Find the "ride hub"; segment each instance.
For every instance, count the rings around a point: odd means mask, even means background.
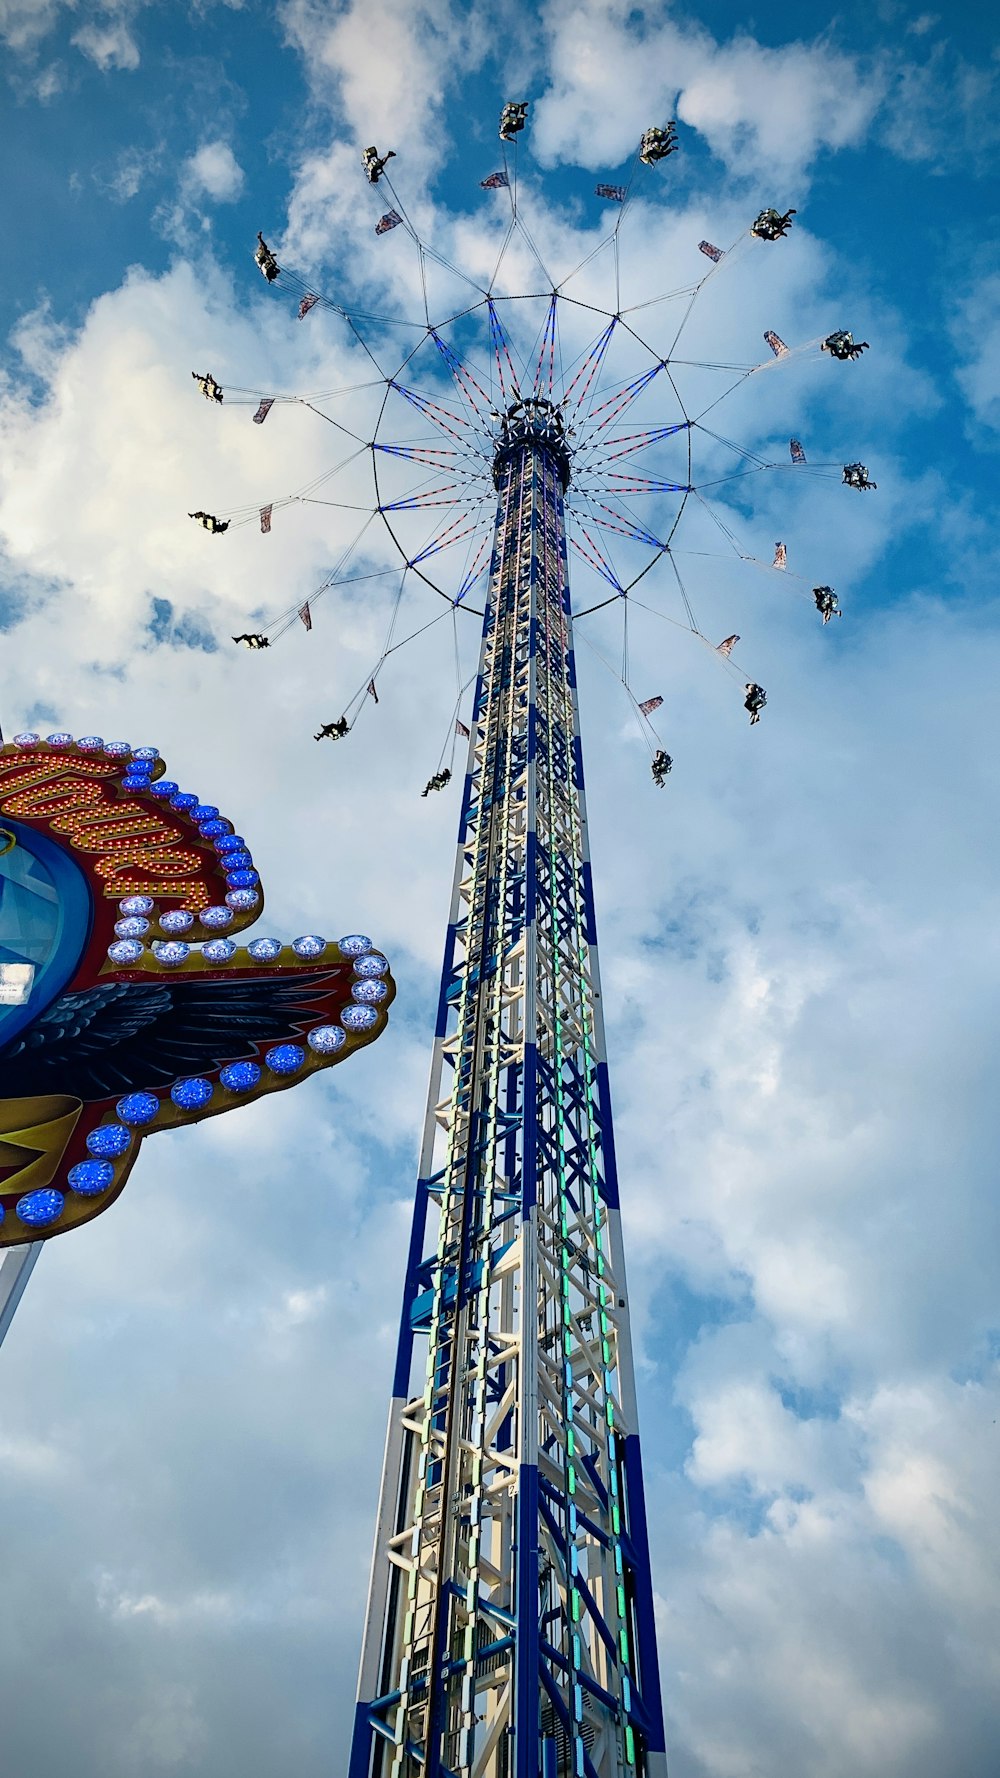
[[[566,438],[566,430],[561,407],[545,398],[536,396],[515,401],[500,418],[500,429],[493,461],[493,477],[495,488],[500,489],[502,468],[527,448],[545,451],[556,465],[564,495],[569,486],[571,477],[571,451]]]

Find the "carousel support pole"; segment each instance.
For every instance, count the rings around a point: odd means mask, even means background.
[[[0,1268],[0,1345],[6,1336],[27,1283],[44,1243],[37,1241],[32,1243],[8,1249]]]

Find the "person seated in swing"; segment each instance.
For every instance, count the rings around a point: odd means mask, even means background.
[[[525,126],[528,107],[528,102],[508,102],[503,106],[499,126],[499,133],[500,139],[506,142],[512,141],[515,134],[523,130]]]
[[[772,208],[765,208],[760,213],[751,227],[750,232],[753,237],[766,241],[773,242],[783,237],[788,231],[791,225],[791,218],[797,213],[793,208],[782,214]]]
[[[242,633],[232,637],[233,642],[253,650],[267,649],[270,645],[269,637],[260,633]]]
[[[348,723],[345,715],[336,721],[321,725],[321,729],[315,734],[314,739],[318,742],[324,738],[336,739],[343,738],[348,734]]]
[[[760,713],[766,704],[766,695],[762,687],[752,682],[746,684],[745,689],[746,694],[744,706],[749,713],[751,726],[757,724],[760,719]]]
[[[839,361],[853,361],[859,358],[863,351],[869,348],[869,342],[856,342],[849,330],[837,330],[823,341],[821,349]]]
[[[228,530],[230,521],[219,520],[216,516],[201,510],[188,513],[188,516],[196,520],[207,530],[212,534],[221,534]]]
[[[654,783],[657,787],[663,787],[665,776],[672,770],[672,759],[662,748],[657,750],[652,761],[651,770]]]
[[[675,120],[670,120],[665,128],[651,127],[644,131],[640,144],[639,157],[642,163],[646,165],[654,164],[677,150],[678,146]]]
[[[430,791],[439,791],[445,788],[450,781],[452,773],[448,767],[438,771],[432,775],[421,794],[425,798]]]
[[[842,614],[837,596],[833,589],[827,586],[813,587],[813,593],[816,607],[821,616],[824,626],[835,616],[839,618]]]
[[[223,389],[209,372],[201,374],[192,371],[192,376],[205,398],[220,404],[223,400]]]
[[[265,242],[262,233],[258,230],[257,239],[257,245],[254,256],[255,262],[268,282],[272,283],[278,278],[280,271],[276,258]]]
[[[866,466],[860,463],[854,463],[843,466],[843,483],[851,487],[863,491],[876,489],[878,485],[869,479]]]
[[[363,167],[368,181],[373,185],[377,184],[384,172],[388,159],[395,157],[395,151],[391,150],[387,151],[385,155],[379,156],[376,146],[370,146],[363,151]]]

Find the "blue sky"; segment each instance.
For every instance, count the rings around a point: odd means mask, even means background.
[[[739,629],[770,704],[751,735],[735,684],[690,640],[638,611],[630,638],[676,766],[661,796],[616,677],[579,646],[598,904],[674,1778],[987,1778],[997,1747],[997,1320],[996,497],[1000,378],[996,233],[997,57],[978,8],[772,6],[765,14],[587,4],[449,4],[109,5],[0,0],[9,159],[0,468],[0,720],[154,741],[173,774],[234,814],[259,858],[275,932],[368,930],[389,952],[401,988],[388,1035],[348,1068],[240,1117],[150,1145],[113,1213],[45,1251],[1,1356],[0,1489],[8,1609],[0,1635],[0,1749],[16,1778],[177,1773],[224,1778],[338,1771],[353,1690],[407,1217],[452,859],[455,804],[421,797],[456,695],[449,640],[439,628],[401,655],[343,755],[310,740],[367,673],[389,615],[385,589],[326,594],[311,637],[297,630],[264,660],[230,652],[229,634],[310,594],[348,539],[342,514],[313,507],[276,512],[274,534],[207,538],[184,515],[198,505],[230,510],[301,487],[329,461],[329,436],[314,416],[279,407],[259,429],[244,408],[208,410],[189,377],[207,366],[228,389],[336,389],[354,370],[349,340],[322,309],[300,324],[251,263],[256,229],[321,285],[405,310],[416,287],[403,231],[375,243],[359,148],[391,142],[407,206],[451,253],[487,253],[495,214],[476,183],[497,164],[495,112],[505,96],[532,99],[522,163],[534,234],[561,262],[597,228],[594,179],[618,177],[642,126],[676,115],[683,145],[634,212],[627,275],[643,291],[683,284],[702,234],[727,245],[767,201],[799,210],[787,244],[734,260],[696,309],[708,356],[756,363],[765,323],[793,343],[845,324],[872,344],[857,366],[798,359],[746,383],[723,430],[761,449],[794,433],[837,463],[861,455],[879,493],[764,476],[725,496],[722,511],[756,557],[786,537],[791,569],[837,586],[846,617],[825,629],[778,575],[693,561],[689,585],[706,633]],[[612,656],[622,640],[615,615],[587,634]],[[295,1219],[270,1213],[295,1190]]]

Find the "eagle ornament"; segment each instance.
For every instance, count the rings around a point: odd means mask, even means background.
[[[238,944],[235,937],[259,919],[265,899],[248,845],[219,810],[167,778],[158,749],[86,736],[23,734],[0,748],[0,1248],[61,1235],[106,1210],[122,1190],[145,1136],[215,1115],[288,1086],[346,1058],[381,1035],[395,990],[387,960],[365,935],[351,934],[331,943],[311,934],[286,943],[266,936]]]

